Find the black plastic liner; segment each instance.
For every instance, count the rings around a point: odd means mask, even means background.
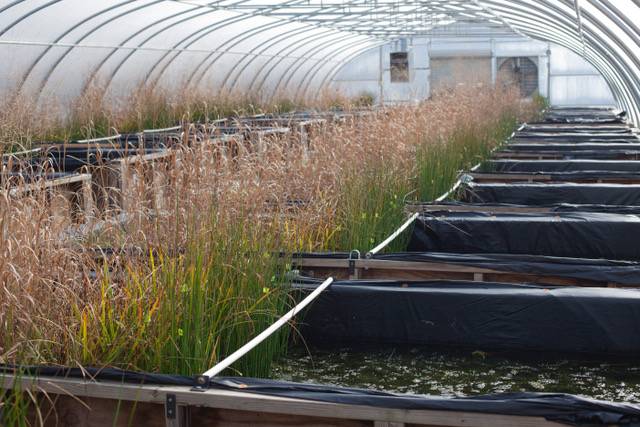
[[[562,183],[496,183],[480,184],[470,183],[462,186],[459,191],[461,201],[475,203],[494,203],[539,206],[566,203],[572,204],[605,205],[619,205],[640,206],[640,184],[590,184]]]
[[[544,144],[550,143],[573,144],[583,144],[587,143],[598,144],[604,144],[608,143],[614,145],[622,145],[627,144],[631,145],[636,144],[640,141],[637,139],[614,139],[608,140],[597,138],[587,138],[578,140],[567,138],[546,139],[542,138],[536,139],[522,139],[515,137],[508,142],[515,143],[521,143]]]
[[[526,131],[526,130],[515,133],[515,138],[524,140],[529,139],[536,139],[552,141],[558,139],[574,141],[579,142],[585,140],[621,140],[621,139],[638,142],[639,139],[637,135],[630,133],[625,133],[613,132],[609,133],[599,132],[590,133],[584,132],[572,132],[568,131],[558,132],[544,132]]]
[[[87,149],[75,148],[70,148],[49,150],[45,157],[35,158],[30,163],[37,166],[44,164],[48,164],[57,170],[64,171],[76,171],[85,166],[93,166],[104,165],[113,160],[119,159],[131,156],[143,155],[163,152],[163,149],[131,149],[109,148],[95,148]]]
[[[609,133],[626,134],[631,134],[635,132],[635,130],[625,124],[582,125],[576,124],[561,124],[539,123],[527,123],[522,131],[525,132],[550,133],[555,133],[570,132],[574,134],[580,134],[584,133],[591,134]]]
[[[330,385],[308,384],[243,377],[216,377],[211,380],[210,387],[221,390],[322,402],[396,409],[450,411],[538,417],[571,425],[597,425],[620,424],[631,426],[640,426],[640,405],[609,402],[560,393],[506,393],[467,397],[450,398],[435,396],[400,394],[364,389],[339,387]],[[110,368],[91,368],[23,367],[17,370],[23,374],[36,375],[42,377],[88,378],[99,381],[116,381],[125,383],[188,386],[193,384],[193,379],[185,376],[141,373]],[[9,375],[17,371],[11,367],[4,366],[0,370]]]
[[[581,124],[604,123],[624,123],[628,114],[624,111],[615,109],[595,108],[554,108],[546,112],[544,119],[544,123],[570,123]]]
[[[473,176],[475,180],[490,179],[512,179],[518,176],[526,176],[521,180],[528,183],[528,177],[533,177],[540,176],[549,177],[552,181],[559,182],[566,182],[587,181],[596,182],[599,180],[640,181],[640,172],[635,173],[631,172],[617,171],[582,171],[560,172],[521,172],[505,171],[500,173],[482,172],[476,172]]]
[[[432,263],[441,263],[516,273],[529,274],[533,272],[540,276],[549,276],[612,283],[624,286],[640,286],[640,262],[628,261],[616,261],[600,259],[568,258],[534,255],[494,254],[472,254],[429,252],[402,252],[376,255],[372,258],[378,260]],[[333,259],[349,259],[349,253],[343,252],[336,253],[299,253],[293,255],[293,259],[298,258]]]
[[[533,272],[537,275],[569,278],[612,283],[619,285],[636,286],[640,283],[640,262],[626,261],[615,261],[600,259],[568,258],[534,255],[490,254],[464,254],[429,252],[422,253],[409,252],[375,256],[375,259],[399,261],[442,263],[458,265],[469,267],[483,268],[506,272],[529,274]]]
[[[633,151],[640,151],[640,144],[638,143],[619,144],[615,143],[610,144],[604,143],[577,143],[573,144],[559,143],[511,143],[504,147],[511,151],[525,151],[529,152],[550,151],[608,151],[612,150]]]
[[[479,171],[482,172],[562,172],[585,171],[609,171],[632,172],[640,172],[640,161],[626,160],[522,160],[512,160],[493,160],[483,163]]]
[[[632,236],[637,236],[640,228],[640,216],[584,212],[574,213],[532,214],[491,214],[480,212],[439,212],[429,216],[423,215],[417,218],[408,247],[409,252],[491,253],[540,255],[560,257],[620,260],[640,260],[640,247]]]
[[[588,117],[582,116],[584,117],[561,116],[559,115],[549,115],[545,120],[546,123],[578,124],[607,124],[626,123],[626,119],[622,117],[617,117],[609,115],[595,115]]]
[[[545,204],[534,206],[537,208],[544,208],[549,210],[549,212],[597,212],[606,213],[629,214],[640,215],[640,206],[626,205],[615,205],[583,204],[556,203],[558,204]],[[459,201],[445,201],[441,202],[437,202],[421,203],[414,205],[417,210],[421,206],[433,206],[446,207],[451,206],[452,210],[455,207],[462,207],[473,208],[474,211],[481,211],[490,212],[497,208],[510,208],[517,209],[522,208],[524,209],[533,207],[530,205],[526,205],[503,203],[467,203]]]
[[[635,357],[640,354],[640,291],[630,289],[558,287],[439,280],[415,282],[379,281],[337,281],[314,302],[304,314],[302,333],[306,341],[318,345],[363,344],[410,345],[436,347],[456,347],[488,351],[529,351]],[[314,290],[317,284],[304,284],[297,285],[306,291]]]
[[[526,155],[534,159],[539,156],[548,157],[550,156],[555,159],[562,159],[566,160],[577,159],[582,159],[621,160],[640,160],[640,150],[582,150],[560,151],[551,149],[549,150],[541,149],[543,150],[529,152],[516,150],[511,150],[507,148],[500,150],[499,152],[504,155],[516,157],[516,155]]]

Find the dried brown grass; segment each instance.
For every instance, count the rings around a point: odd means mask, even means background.
[[[402,218],[402,199],[417,187],[419,147],[448,143],[459,130],[490,132],[490,128],[506,116],[529,114],[513,93],[469,90],[441,94],[422,104],[381,109],[320,128],[311,136],[309,152],[296,135],[267,140],[263,151],[241,144],[237,155],[226,145],[199,138],[193,130],[165,165],[156,169],[161,178],[153,184],[140,179],[131,196],[138,200],[148,199],[148,194],[161,194],[161,203],[139,203],[123,224],[114,213],[103,218],[100,228],[74,238],[71,221],[58,213],[43,191],[19,198],[3,197],[0,206],[0,363],[103,364],[158,371],[176,371],[193,374],[239,343],[229,341],[225,347],[216,333],[235,324],[235,335],[239,341],[251,335],[286,305],[287,298],[273,290],[272,276],[279,268],[266,260],[273,251],[349,250],[357,245],[366,246],[388,233]],[[109,116],[108,127],[129,118],[138,125],[157,122],[168,109],[175,118],[191,107],[162,107],[167,100],[159,95],[151,105],[135,104],[134,113],[114,119],[112,113],[85,111],[77,126]],[[219,303],[219,292],[235,292],[222,300],[233,300],[226,320],[212,325],[187,302],[201,279],[208,286],[204,298]],[[106,265],[94,256],[97,246],[119,249],[141,248],[134,256],[123,252]],[[3,138],[13,140],[15,134],[34,135],[43,132],[39,122],[32,128],[18,121],[11,130],[3,130]],[[251,313],[249,308],[273,293],[275,300]],[[194,348],[195,342],[208,336],[207,351]],[[304,201],[292,209],[290,201]],[[174,315],[176,324],[164,324]]]

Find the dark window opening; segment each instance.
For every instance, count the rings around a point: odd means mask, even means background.
[[[513,57],[511,58],[504,58],[498,69],[498,81],[505,86],[512,86],[518,89],[522,97],[531,97],[538,89],[538,66],[530,58],[524,57]]]
[[[391,52],[390,55],[390,66],[391,82],[409,82],[409,65],[408,52]]]

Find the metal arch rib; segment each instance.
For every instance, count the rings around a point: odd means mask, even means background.
[[[628,95],[622,95],[626,92],[622,86],[620,80],[608,71],[608,67],[605,66],[606,62],[605,60],[599,57],[592,57],[590,53],[588,53],[586,58],[604,77],[618,101],[621,98],[626,99]],[[540,39],[554,42],[571,50],[576,53],[580,53],[582,45],[578,41],[573,42],[559,36],[554,35],[555,33],[549,30],[543,31],[536,27],[528,27],[534,24],[528,23],[522,23],[521,25],[531,34],[537,35]]]
[[[609,38],[611,42],[620,48],[628,57],[631,60],[638,70],[640,70],[640,61],[637,56],[626,44],[621,41],[619,37],[612,32],[608,27],[604,25],[597,19],[586,10],[581,14],[586,18],[586,22],[590,23],[592,25],[597,28]],[[598,5],[594,5],[598,10],[602,11]],[[618,23],[616,23],[619,27]]]
[[[569,34],[569,38],[552,38],[548,37],[549,29],[546,33],[533,25],[536,23],[539,25],[546,26],[553,28],[556,24],[549,24],[548,22],[540,20],[532,23],[530,19],[532,12],[531,10],[526,10],[526,16],[523,11],[523,17],[525,16],[529,19],[520,21],[520,25],[528,29],[528,32],[538,34],[543,39],[551,40],[566,47],[579,54],[580,54],[581,50],[577,40],[575,46],[568,42],[570,40],[574,40]],[[629,93],[628,93],[619,77],[615,77],[604,70],[612,64],[605,66],[607,62],[602,56],[597,62],[593,58],[587,57],[586,59],[594,65],[603,75],[608,76],[608,83],[620,89],[616,92],[620,93],[620,91],[626,95],[622,96],[627,100],[624,104],[628,104],[629,97]],[[568,35],[563,27],[557,27],[556,30],[561,33]],[[510,19],[518,21],[514,16],[512,11]],[[558,17],[556,18],[563,19],[562,17]]]
[[[312,66],[308,73],[304,77],[296,93],[296,97],[305,96],[309,90],[311,83],[315,78],[317,74],[326,63],[317,63]],[[367,39],[358,41],[348,45],[338,50],[331,52],[331,54],[336,56],[342,54],[342,53],[354,48],[359,45],[364,43],[371,44],[373,40]],[[310,71],[316,68],[313,72]],[[305,79],[307,82],[305,85]],[[299,91],[302,89],[302,92]]]
[[[83,88],[83,92],[85,91],[109,59],[130,41],[151,28],[168,20],[200,9],[198,6],[163,18],[147,25],[132,34],[125,39],[115,48],[108,53],[89,74],[89,76]],[[207,14],[216,12],[208,10],[207,11],[185,18],[166,26],[147,37],[137,45],[137,49],[141,49],[146,43],[159,34],[178,25]],[[114,76],[119,70],[130,56],[131,56],[137,51],[132,49],[119,64],[114,69],[108,79],[107,88]]]
[[[625,108],[636,117],[637,110],[639,89],[634,77],[634,72],[629,68],[629,64],[620,57],[611,54],[608,49],[613,43],[619,46],[619,41],[607,28],[603,27],[599,21],[593,19],[585,10],[585,18],[595,27],[600,29],[609,39],[604,39],[590,31],[585,31],[585,42],[589,39],[589,43],[584,44],[597,49],[608,64],[618,71],[619,76],[625,89],[627,100]],[[629,58],[633,61],[635,58],[632,56]],[[628,54],[626,48],[622,49]]]
[[[630,89],[634,86],[629,81],[628,71],[611,61],[611,57],[608,61],[603,57],[608,56],[606,49],[602,49],[602,40],[597,45],[603,62],[617,69],[617,78],[612,80],[610,74],[608,79],[610,85],[614,84],[620,88],[625,94],[626,101],[626,105],[632,104],[633,97]],[[524,25],[531,24],[531,13],[535,14],[534,10],[543,14],[547,19],[544,20],[542,15],[536,22],[544,27],[554,25],[548,22],[548,13],[551,11],[554,16],[565,23],[569,27],[574,24],[570,19],[563,11],[551,6],[543,9],[532,5],[528,5],[519,7],[523,12],[527,18],[526,24],[524,21],[519,25]],[[571,38],[573,36],[566,32],[566,28],[562,27],[557,30]],[[599,64],[595,64],[592,59],[586,58],[602,72],[602,68]],[[505,15],[513,16],[513,10],[508,10]],[[574,52],[581,54],[580,50],[570,47]],[[502,8],[504,5],[497,5],[497,8]],[[482,0],[487,2],[494,3],[489,0]],[[544,32],[540,35],[544,38]],[[529,31],[534,30],[531,27]],[[562,45],[561,41],[557,41]]]
[[[322,91],[325,86],[328,86],[333,79],[338,73],[345,66],[360,55],[364,54],[370,50],[377,48],[383,45],[387,42],[378,42],[370,46],[364,47],[349,55],[344,59],[339,67],[337,67],[329,73],[328,72],[320,83],[318,91]]]
[[[519,22],[521,27],[527,28],[530,33],[538,34],[544,40],[550,40],[569,48],[580,55],[580,49],[578,44],[574,47],[569,41],[574,39],[571,34],[566,32],[566,28],[558,26],[554,23],[549,23],[547,15],[541,15],[544,13],[548,13],[548,11],[539,9],[536,12],[529,8],[520,9],[522,14],[522,21],[514,17],[520,15],[509,9],[510,19]],[[604,72],[603,67],[599,61],[595,62],[592,58],[590,61],[602,74],[609,75],[609,85],[614,84],[622,90],[624,90],[620,85],[624,86],[618,77],[614,78],[609,74]],[[547,33],[555,27],[556,32],[557,31],[569,38],[550,38]],[[546,33],[534,25],[537,24],[548,28]],[[558,20],[562,21],[567,18],[563,16],[555,16]],[[531,22],[532,15],[541,17]],[[607,62],[602,58],[599,59],[603,64]]]
[[[262,74],[262,76],[256,89],[257,93],[262,93],[265,84],[271,74],[279,64],[281,63],[277,61],[273,62],[268,60],[256,73],[256,79]],[[347,33],[343,32],[338,32],[327,36],[331,36],[335,35],[338,36],[338,41],[353,37],[361,37],[356,34]],[[286,46],[286,49],[296,50],[300,48],[304,44],[304,40],[298,40]],[[255,80],[249,88],[249,90],[253,90],[255,82]],[[277,86],[279,86],[283,76],[280,76],[280,80],[278,81]],[[266,66],[269,65],[269,68]]]
[[[267,25],[259,27],[256,27],[251,30],[244,32],[232,37],[224,42],[220,47],[224,49],[232,48],[246,40],[258,35],[263,32],[284,26],[279,22],[273,22]],[[204,64],[216,54],[213,52],[205,56],[194,68],[192,72],[186,80],[186,86],[189,87],[197,74],[201,75],[197,80],[199,84],[207,73],[208,68],[212,67],[225,53],[219,53],[210,63],[209,67],[204,67]]]
[[[597,38],[596,43],[597,41],[596,45],[603,55],[608,55],[604,46],[608,46],[608,42],[599,38]],[[628,80],[630,76],[627,74],[633,74],[628,72],[631,71],[622,66],[621,71],[627,71],[624,73],[626,76]],[[562,15],[562,11],[554,7],[553,7],[554,11]],[[538,21],[544,25],[548,25],[549,24],[542,21]],[[609,65],[615,65],[610,61],[604,61],[611,64]],[[576,50],[576,53],[580,54],[580,52]],[[567,14],[562,16],[566,18]],[[528,6],[528,8],[529,8],[533,6]]]
[[[337,38],[328,40],[324,43],[312,46],[303,52],[302,53],[300,58],[295,60],[284,73],[280,75],[280,77],[274,87],[272,92],[272,96],[276,95],[279,91],[281,87],[286,87],[293,76],[303,64],[308,62],[314,54],[326,48],[325,44],[329,42],[334,43],[341,43],[353,38],[361,38],[361,35],[341,32],[336,34]],[[269,75],[273,72],[280,63],[273,64],[265,74],[259,87],[258,92],[262,91],[264,83],[268,80]],[[299,49],[303,47],[300,43],[296,43],[297,46],[293,49]],[[327,63],[328,61],[319,60],[317,63]],[[293,43],[290,47],[295,45]]]
[[[597,8],[619,26],[636,44],[636,45],[640,46],[640,26],[637,25],[624,14],[618,15],[618,9],[608,0],[599,0],[599,3],[588,1],[592,6]],[[622,22],[626,25],[621,25]]]
[[[325,36],[329,33],[335,33],[338,31],[331,28],[323,28],[312,26],[290,33],[282,33],[269,39],[264,43],[260,45],[261,51],[255,56],[246,56],[234,64],[232,68],[228,71],[223,80],[221,86],[222,91],[226,90],[229,80],[234,72],[235,76],[231,81],[229,85],[229,91],[232,92],[243,73],[258,57],[262,53],[282,42],[283,39],[292,35],[299,36],[302,34],[312,31],[320,31],[320,34],[315,34],[306,39],[306,42],[314,41]],[[290,45],[286,45],[284,47],[275,54],[279,54],[285,51]],[[239,65],[244,62],[241,67]],[[239,71],[235,72],[239,67]],[[248,57],[249,59],[245,62]]]
[[[23,15],[4,28],[0,32],[0,37],[2,36],[12,28],[17,25],[21,22],[37,13],[42,10],[43,10],[55,4],[60,2],[64,0],[52,0],[34,9],[32,9],[27,13]],[[27,1],[28,0],[20,0],[15,2],[0,10],[1,12],[20,3]]]
[[[191,12],[198,9],[207,8],[203,12],[178,21],[168,25],[162,28],[150,35],[138,44],[138,49],[140,49],[154,38],[160,34],[188,21],[210,14],[220,11],[217,9],[213,9],[204,5],[196,5],[194,9],[187,10]],[[135,52],[136,51],[132,51],[120,61],[109,76],[106,82],[106,87],[108,88],[119,71]],[[177,49],[180,44],[196,33],[192,33],[176,44],[173,45],[160,59],[156,64],[156,65],[169,55],[171,51]],[[145,79],[145,84],[149,79],[149,72]],[[230,19],[230,18],[217,22],[215,25]],[[199,31],[210,26],[199,28]],[[111,52],[109,56],[113,55],[116,52]],[[99,65],[102,66],[106,59]],[[181,3],[187,3],[175,1]]]
[[[261,15],[267,15],[269,10],[281,8],[284,6],[299,4],[303,4],[306,0],[290,0],[290,1],[282,3],[272,7],[266,7],[248,14],[246,14],[244,18],[239,20],[247,19],[254,16]],[[180,53],[178,53],[172,57],[160,70],[157,77],[155,79],[156,84],[164,73],[167,68],[176,60]],[[150,78],[150,76],[164,59],[165,59],[167,55],[165,55],[154,64],[145,79],[146,83]],[[214,28],[199,36],[195,39],[189,42],[188,46],[212,32],[218,28]],[[224,9],[234,10],[235,4]],[[197,33],[194,33],[187,38],[192,36]],[[204,29],[200,29],[198,32],[202,31]],[[281,21],[285,23],[289,21]],[[230,22],[225,25],[228,25],[232,22]]]
[[[214,24],[200,28],[178,42],[175,46],[178,46],[193,37],[196,37],[187,43],[186,47],[190,46],[194,43],[211,33],[226,26],[246,20],[261,15],[258,13],[252,13],[248,14],[240,14],[237,16],[225,19]],[[154,80],[154,85],[158,82],[168,67],[176,60],[180,53],[176,53],[165,65],[161,67],[157,77]],[[168,54],[162,57],[150,68],[144,81],[148,83],[151,78],[151,76],[168,55]],[[297,2],[302,2],[307,0],[287,0],[284,4],[294,4]],[[201,32],[205,32],[197,36],[196,35]]]
[[[294,75],[303,64],[301,63],[294,68],[289,69],[289,76],[286,80],[284,84],[285,88],[289,83]],[[277,85],[275,90],[274,93],[277,93],[279,87],[282,83],[282,78],[281,78]],[[420,9],[418,9],[414,12],[419,13],[420,13],[424,12]],[[295,64],[295,62],[292,66],[292,68]]]
[[[264,84],[271,73],[275,68],[279,64],[275,63],[277,64],[272,65],[264,75],[257,88],[258,92],[262,91]],[[271,64],[271,60],[264,63],[256,73],[256,77],[258,77],[264,72],[265,68]],[[304,42],[304,40],[299,40],[284,48],[287,49],[292,48],[293,46]],[[254,87],[255,81],[253,82],[249,88],[250,90]],[[350,4],[355,2],[358,0],[352,0],[346,4]],[[351,34],[351,33],[340,31],[342,33]],[[317,28],[325,28],[320,26]],[[297,45],[295,49],[298,49]]]
[[[123,12],[108,20],[94,27],[77,40],[74,44],[78,44],[97,31],[110,24],[115,20],[116,20],[146,8],[162,2],[163,0],[152,0],[151,2],[131,9]],[[36,95],[37,99],[39,99],[47,83],[49,78],[60,64],[74,48],[72,47],[64,51],[52,65],[46,75],[47,77],[42,81],[37,90]],[[137,0],[131,0],[131,2],[135,2]]]
[[[614,94],[617,94],[616,99],[627,108],[633,98],[627,89],[617,72],[611,73],[608,71],[611,66],[603,57],[593,57],[589,52],[586,58],[606,79]],[[581,50],[581,44],[575,39],[575,45],[565,38],[557,37],[549,35],[549,30],[545,31],[541,31],[538,27],[533,26],[532,22],[520,23],[524,28],[528,28],[529,33],[534,34],[538,34],[543,39],[550,40],[568,48],[576,53],[580,54]]]
[[[108,12],[130,4],[133,0],[128,0],[123,2],[116,4],[92,14],[82,20],[69,28],[52,41],[52,44],[49,46],[42,52],[35,59],[27,69],[20,80],[18,88],[18,93],[22,91],[24,85],[38,64],[53,48],[55,44],[60,42],[65,37],[80,27],[92,20],[99,17]],[[39,96],[39,93],[46,84],[46,82],[39,86],[38,94],[35,96]],[[49,73],[47,73],[46,79],[48,79]]]
[[[601,0],[600,4],[590,2],[591,5],[597,8],[611,20],[617,24],[624,32],[629,37],[635,42],[637,48],[640,49],[640,27],[633,22],[624,14],[620,14],[618,9],[608,0]],[[640,122],[640,112],[638,110],[636,120]],[[638,6],[640,9],[640,2],[638,2]],[[640,111],[640,106],[637,107]]]
[[[588,23],[601,31],[610,40],[605,40],[609,45],[609,41],[616,46],[627,55],[627,57],[635,67],[635,71],[631,69],[630,65],[625,58],[620,57],[614,54],[612,58],[619,59],[626,68],[630,75],[630,83],[634,89],[633,93],[633,97],[637,113],[637,107],[640,106],[640,86],[638,82],[640,67],[640,61],[635,53],[615,34],[605,25],[593,16],[589,11],[585,10],[583,13],[585,18]],[[591,34],[591,31],[587,31],[588,37],[595,37],[595,34]]]
[[[233,68],[227,75],[223,81],[222,88],[223,90],[226,85],[226,82],[229,75],[237,66],[239,62],[243,61],[249,54],[253,53],[253,50],[252,50],[235,64]],[[356,2],[359,0],[350,0],[349,2],[342,4],[338,7],[330,7],[326,9],[335,10],[344,7],[344,5],[351,4]],[[284,24],[297,22],[300,19],[296,18],[290,18],[288,19],[281,20],[283,26]],[[307,24],[310,30],[322,30],[326,26],[311,25]],[[212,67],[222,55],[220,55],[210,62],[207,68]],[[200,77],[198,80],[198,85],[206,75],[206,69],[200,73]],[[196,68],[197,69],[203,66],[204,63],[209,59],[211,55],[210,55],[199,63]],[[306,18],[313,16],[320,11],[317,10],[303,16]],[[338,22],[347,18],[341,17],[332,21],[333,23]],[[274,36],[273,38],[281,36],[285,34],[279,34],[278,36]],[[237,80],[236,78],[232,87],[235,86],[235,82]],[[189,80],[190,84],[193,74]],[[241,40],[247,39],[244,36]],[[262,69],[257,73],[258,76]],[[268,41],[274,39],[268,39]],[[243,69],[247,67],[245,66]]]
[[[640,72],[640,61],[637,55],[624,43],[620,40],[618,36],[613,33],[608,27],[604,25],[587,11],[584,11],[583,13],[589,23],[600,30],[603,33],[608,36],[610,40],[624,52],[633,63]],[[639,89],[636,93],[640,93]]]
[[[259,15],[268,15],[268,12],[272,10],[278,9],[284,6],[298,6],[305,3],[307,0],[290,0],[289,2],[285,2],[274,6],[261,9],[259,13],[255,12],[248,15],[251,17]],[[257,34],[263,31],[299,21],[302,19],[298,17],[292,17],[287,19],[279,19],[275,21],[273,25],[268,25],[252,31]],[[194,71],[187,81],[188,86],[192,82],[196,73],[210,58],[213,54],[206,56],[196,67]],[[356,3],[360,0],[351,0],[338,6],[329,7],[328,10],[337,10],[347,5]],[[243,34],[239,34],[231,39],[227,40],[225,44],[230,42],[237,38],[244,41],[247,37]],[[203,80],[207,72],[206,68],[200,73],[200,77],[197,84],[199,84]],[[192,43],[203,38],[205,36],[212,32],[213,30],[200,35],[197,39],[192,41]],[[223,55],[218,55],[210,64],[207,68],[209,68]],[[310,27],[317,29],[327,28],[324,26],[311,25]],[[315,11],[303,16],[306,17],[312,16],[319,11]],[[345,18],[339,18],[333,21],[336,22]],[[251,54],[253,51],[249,51],[245,57]],[[234,10],[233,5],[228,8]],[[242,61],[245,58],[243,58],[238,61]],[[168,67],[168,63],[164,68]]]

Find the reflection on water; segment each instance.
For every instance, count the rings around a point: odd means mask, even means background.
[[[540,357],[509,356],[476,352],[429,352],[423,349],[396,349],[356,351],[348,349],[322,350],[294,348],[275,367],[272,378],[290,381],[319,383],[353,387],[361,387],[394,392],[451,396],[463,396],[501,392],[529,391],[570,393],[606,400],[634,402],[640,401],[640,363],[631,361],[563,360]]]

